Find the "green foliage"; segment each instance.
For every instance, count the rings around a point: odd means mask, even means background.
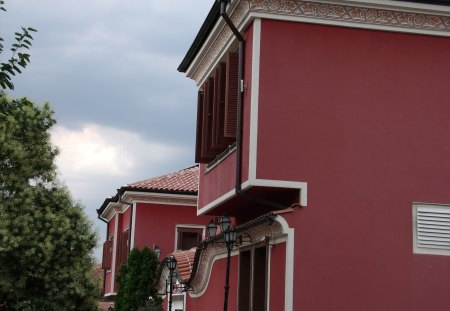
[[[158,266],[158,260],[155,254],[147,247],[140,250],[136,248],[131,251],[128,257],[127,263],[120,266],[120,273],[117,279],[118,281],[118,292],[115,301],[115,310],[120,311],[134,311],[143,306],[158,306],[162,303],[162,299],[157,294],[157,289],[155,283]]]
[[[31,48],[33,38],[31,34],[38,31],[33,28],[29,27],[21,27],[21,31],[15,33],[14,43],[10,47],[11,55],[5,62],[0,62],[0,87],[4,89],[8,89],[13,90],[15,85],[12,82],[12,77],[22,72],[21,70],[27,67],[30,62],[30,55],[23,52]],[[3,43],[4,39],[0,37],[0,57],[3,52],[4,48]],[[7,11],[4,7],[4,1],[0,0],[0,11]]]
[[[99,296],[99,285],[92,272],[93,266],[92,250],[96,243],[96,237],[81,205],[73,201],[67,189],[58,182],[54,161],[58,151],[51,145],[49,131],[55,123],[53,112],[48,104],[40,107],[26,99],[12,100],[0,92],[0,170],[0,303],[6,303],[9,310],[37,311],[44,310],[96,310],[96,300]]]

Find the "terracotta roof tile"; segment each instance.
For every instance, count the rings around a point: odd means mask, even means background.
[[[172,253],[172,254],[175,258],[177,262],[177,267],[181,280],[181,282],[185,282],[189,280],[192,272],[196,250],[196,248],[193,248],[189,250],[180,250]]]
[[[198,166],[194,166],[161,176],[148,179],[132,183],[124,186],[131,189],[147,190],[168,191],[196,192],[197,192],[198,188],[199,169]]]

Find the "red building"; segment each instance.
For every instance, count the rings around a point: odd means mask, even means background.
[[[107,240],[104,244],[103,257],[104,280],[103,291],[105,297],[114,296],[117,290],[117,284],[116,280],[120,264],[126,262],[129,251],[134,247],[141,248],[147,246],[153,249],[158,248],[163,256],[176,250],[187,250],[198,245],[205,237],[205,225],[208,220],[196,215],[198,179],[198,165],[169,174],[129,184],[120,188],[114,197],[106,199],[102,205],[97,211],[100,219],[107,223]]]
[[[232,0],[221,13],[220,2],[215,3],[179,68],[199,85],[196,160],[201,163],[197,215],[221,216],[224,212],[235,217],[238,240],[231,253],[230,288],[227,310],[311,310],[448,310],[450,306],[450,82],[450,1],[329,0],[313,1],[272,1]],[[219,309],[223,301],[227,252],[220,235],[197,248],[191,267],[181,278],[189,293],[185,310],[204,310]],[[226,19],[238,28],[236,32],[226,23]]]

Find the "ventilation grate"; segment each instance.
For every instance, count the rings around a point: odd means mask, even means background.
[[[416,244],[416,249],[422,249],[439,250],[450,251],[450,206],[428,205],[418,205],[415,210],[416,212],[416,224],[415,228]],[[419,252],[432,253],[434,252],[423,251]]]

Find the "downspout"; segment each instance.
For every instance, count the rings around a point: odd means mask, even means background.
[[[236,142],[236,167],[235,190],[235,194],[241,196],[253,202],[271,207],[275,209],[284,209],[286,206],[264,199],[258,198],[250,195],[243,192],[241,187],[242,181],[241,173],[242,169],[242,150],[243,106],[242,102],[243,82],[243,68],[244,46],[244,38],[232,21],[226,12],[226,7],[229,0],[215,0],[220,3],[220,14],[239,42],[238,78],[238,87],[237,110]]]
[[[237,115],[236,138],[236,171],[235,190],[236,194],[241,194],[241,186],[242,180],[241,176],[242,158],[242,126],[243,120],[242,111],[242,107],[243,69],[243,60],[244,42],[244,38],[242,35],[233,23],[230,18],[226,12],[226,6],[229,0],[217,0],[217,2],[220,2],[220,14],[232,32],[239,42],[238,74],[238,86],[237,109]]]

